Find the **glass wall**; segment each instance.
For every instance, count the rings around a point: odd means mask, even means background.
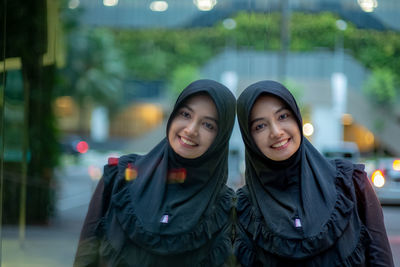
[[[269,79],[283,81],[293,92],[302,108],[307,137],[320,149],[348,142],[355,144],[364,160],[384,156],[400,156],[399,64],[400,50],[399,16],[400,4],[397,0],[386,1],[370,0],[357,1],[299,0],[272,1],[256,0],[180,0],[168,1],[100,0],[58,0],[14,1],[0,0],[0,103],[1,111],[0,168],[1,266],[72,266],[81,228],[91,196],[100,178],[108,158],[131,153],[146,153],[165,136],[165,125],[176,97],[182,89],[192,81],[201,78],[213,79],[224,83],[238,96],[245,87],[256,81]],[[243,185],[244,153],[240,133],[235,126],[230,148],[229,186],[237,188]]]

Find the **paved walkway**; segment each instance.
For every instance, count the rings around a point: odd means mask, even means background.
[[[97,182],[92,180],[89,176],[87,167],[98,161],[100,166],[105,162],[104,156],[95,154],[90,156],[91,160],[83,159],[79,164],[75,164],[70,158],[66,160],[65,165],[66,167],[57,171],[56,174],[58,184],[57,197],[57,215],[45,226],[36,226],[28,225],[26,229],[25,238],[22,243],[19,239],[19,231],[18,226],[3,226],[2,251],[1,267],[63,267],[72,266],[82,224],[87,211],[87,207],[93,190]]]
[[[3,226],[2,255],[2,262],[1,266],[6,267],[22,267],[26,266],[33,267],[69,267],[73,265],[73,260],[77,245],[80,229],[88,206],[84,206],[76,207],[63,212],[57,219],[52,220],[48,226],[28,226],[26,230],[26,234],[24,242],[19,241],[17,226]]]

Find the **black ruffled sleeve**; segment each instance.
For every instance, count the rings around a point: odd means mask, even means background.
[[[235,228],[234,249],[234,253],[238,261],[243,267],[254,266],[256,257],[256,252],[253,243],[249,238],[239,219],[236,216],[235,221]],[[237,191],[237,216],[244,215],[241,217],[245,217],[249,216],[248,220],[253,220],[254,218],[250,212],[251,210],[251,205],[248,199],[247,192],[247,185]]]
[[[111,188],[110,188],[115,176],[117,172],[117,166],[105,165],[103,177],[99,181],[91,199],[81,232],[77,250],[74,261],[74,267],[82,267],[99,266],[99,256],[98,251],[100,242],[96,235],[96,231],[97,227],[108,207]]]
[[[382,209],[379,201],[363,167],[363,165],[356,165],[354,171],[353,176],[354,184],[357,196],[358,210],[360,218],[367,228],[372,238],[370,245],[369,245],[366,257],[367,257],[368,266],[383,266],[387,267],[394,266],[393,259],[385,227]]]

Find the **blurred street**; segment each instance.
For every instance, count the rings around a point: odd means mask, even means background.
[[[87,159],[83,159],[79,164],[74,164],[71,160],[66,167],[57,171],[58,190],[57,195],[57,215],[50,221],[48,226],[27,226],[25,239],[22,243],[19,239],[19,231],[18,226],[3,226],[2,259],[2,266],[8,267],[31,266],[68,267],[72,266],[75,252],[76,250],[81,226],[85,216],[90,198],[97,182],[91,179],[88,172]],[[92,155],[91,160],[98,161],[100,166],[106,162],[106,158],[100,155],[96,156]]]
[[[101,154],[93,152],[83,157],[79,163],[75,163],[69,158],[66,165],[67,166],[57,172],[59,193],[58,193],[57,216],[49,222],[49,226],[27,226],[25,240],[22,242],[19,241],[19,231],[17,226],[3,226],[2,259],[2,266],[9,267],[21,267],[25,266],[34,267],[62,267],[72,266],[73,260],[77,245],[81,226],[85,216],[89,200],[97,181],[90,177],[98,175],[97,171],[102,171],[102,167],[110,153]],[[389,237],[396,266],[400,266],[400,218],[400,206],[384,206],[385,223]],[[91,176],[89,173],[89,165],[91,172]]]
[[[395,264],[395,266],[400,266],[400,223],[399,225],[400,219],[400,206],[384,206],[383,208],[386,228],[391,246]]]

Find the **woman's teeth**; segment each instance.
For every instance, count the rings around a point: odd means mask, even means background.
[[[280,142],[273,145],[271,146],[274,148],[278,148],[284,145],[288,142],[288,139],[284,140]]]
[[[186,139],[183,137],[181,137],[182,142],[186,144],[191,146],[195,146],[196,144],[197,143],[191,142],[191,141]]]

